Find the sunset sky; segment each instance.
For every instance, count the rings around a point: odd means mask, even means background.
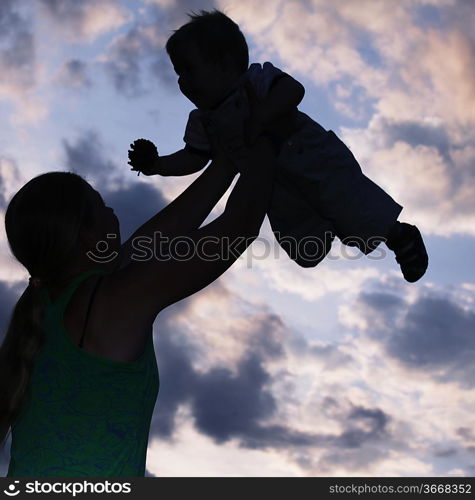
[[[475,3],[471,0],[180,0],[0,0],[0,198],[0,341],[13,307],[28,282],[28,272],[10,255],[2,218],[11,196],[32,177],[53,170],[77,171],[98,190],[120,219],[122,241],[190,184],[199,174],[183,177],[137,176],[126,162],[130,142],[141,137],[152,140],[163,155],[182,149],[185,124],[193,105],[181,94],[164,46],[172,31],[187,21],[187,11],[219,8],[240,25],[249,45],[251,63],[269,61],[301,82],[307,91],[299,109],[336,134],[350,147],[366,174],[404,207],[399,220],[418,225],[424,236],[430,260],[427,275],[414,285],[406,282],[384,244],[368,257],[335,241],[331,254],[315,268],[299,268],[276,244],[266,218],[258,240],[222,277],[200,292],[160,313],[153,330],[161,384],[150,433],[147,463],[148,476],[475,476],[475,238]],[[9,455],[0,456],[0,475],[6,475]],[[212,213],[213,218],[223,211],[227,193]]]

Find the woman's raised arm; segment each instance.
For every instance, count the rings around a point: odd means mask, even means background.
[[[133,245],[139,241],[143,242],[153,240],[157,232],[166,237],[171,238],[187,234],[201,225],[219,200],[230,186],[237,172],[236,168],[232,164],[221,157],[214,160],[198,178],[182,193],[174,200],[159,212],[153,216],[135,231],[122,246],[121,268],[132,260],[135,249]]]
[[[177,246],[164,242],[162,256],[156,247],[153,257],[141,261],[133,259],[125,266],[111,276],[115,283],[114,288],[116,296],[114,300],[127,305],[129,313],[147,318],[152,324],[160,310],[204,288],[227,270],[258,235],[270,201],[275,160],[275,154],[267,140],[260,139],[249,153],[249,157],[242,160],[241,174],[228,199],[224,213],[205,226],[181,233],[182,244]],[[162,231],[162,227],[158,225],[160,219],[156,218],[156,226],[152,228],[149,220],[149,230]],[[227,160],[221,157],[217,160],[223,169]],[[178,234],[174,229],[171,234]]]

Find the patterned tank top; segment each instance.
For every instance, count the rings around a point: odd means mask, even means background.
[[[12,436],[8,477],[144,477],[150,424],[159,388],[159,377],[152,335],[148,340],[144,351],[138,359],[132,362],[120,362],[105,358],[83,350],[74,343],[64,326],[63,317],[66,306],[81,282],[92,274],[108,274],[103,270],[96,269],[87,271],[76,277],[56,300],[52,302],[46,288],[41,291],[44,308],[43,326],[45,333],[45,342],[35,360],[29,387],[30,393],[19,416],[11,428]]]

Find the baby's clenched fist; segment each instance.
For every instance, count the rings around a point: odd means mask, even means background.
[[[138,176],[141,172],[145,175],[154,175],[154,167],[159,157],[158,151],[154,143],[148,140],[142,138],[134,141],[130,146],[131,148],[128,152],[128,157],[129,159],[128,164],[132,166],[131,171],[138,171]]]

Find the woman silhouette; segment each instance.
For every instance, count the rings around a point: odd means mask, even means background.
[[[112,209],[105,205],[100,194],[82,176],[69,172],[50,172],[37,176],[24,185],[11,199],[5,215],[6,234],[13,255],[31,273],[30,282],[15,306],[0,351],[0,440],[4,445],[10,427],[12,436],[8,477],[144,477],[149,429],[159,386],[152,332],[153,322],[162,309],[206,287],[227,270],[258,234],[269,202],[275,155],[263,138],[241,162],[239,178],[230,194],[224,212],[209,224],[200,226],[231,183],[238,171],[219,151],[212,163],[181,195],[137,229],[124,244],[120,244],[119,222]],[[174,256],[143,258],[143,242],[151,243],[158,232],[163,239],[186,236],[187,248],[197,249],[185,259]],[[99,242],[111,250],[106,261],[98,256]],[[134,252],[139,238],[141,242],[140,260]],[[232,252],[222,250],[225,243],[232,244]]]

